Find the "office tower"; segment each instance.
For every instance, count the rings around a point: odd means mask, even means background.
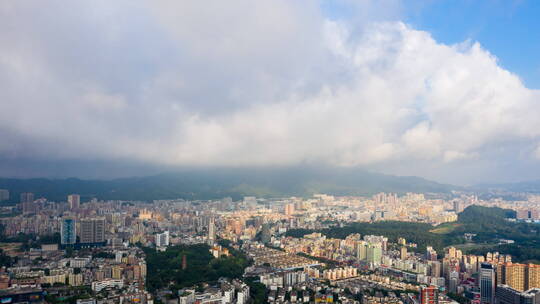
[[[209,221],[208,230],[207,242],[209,246],[213,246],[214,243],[216,238],[216,234],[215,221],[213,217],[211,217]]]
[[[408,254],[407,253],[407,248],[403,246],[402,248],[401,246],[400,253],[400,257],[402,260],[407,259]]]
[[[498,285],[496,292],[496,298],[497,304],[536,304],[540,303],[540,289],[536,288],[532,289],[524,292],[516,290],[507,285]]]
[[[164,247],[169,246],[169,231],[165,231],[165,232],[158,234],[156,234],[155,239],[156,247]]]
[[[495,270],[492,264],[486,263],[482,263],[480,267],[479,282],[480,280],[480,293],[481,299],[480,297],[481,304],[495,304],[494,298],[495,296],[495,287],[496,285]]]
[[[9,191],[5,189],[0,189],[0,201],[9,200]]]
[[[105,220],[102,218],[91,218],[87,219],[82,219],[80,222],[80,242],[88,244],[91,243],[101,243],[105,241],[104,233],[105,231]]]
[[[61,244],[64,245],[72,245],[76,243],[76,220],[73,218],[63,218],[61,221]]]
[[[381,263],[382,255],[382,249],[380,244],[370,244],[367,248],[367,262],[374,264],[379,264]]]
[[[420,304],[438,304],[438,288],[435,286],[429,286],[427,287],[422,287],[420,291]]]
[[[70,194],[72,195],[68,195],[68,202],[70,210],[75,210],[79,209],[80,205],[80,195],[76,194]]]

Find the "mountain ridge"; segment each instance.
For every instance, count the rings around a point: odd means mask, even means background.
[[[527,181],[523,181],[504,183],[492,183],[478,184],[474,186],[474,188],[481,189],[487,189],[503,191],[511,192],[534,193],[540,193],[540,180],[531,180]]]
[[[23,192],[35,192],[37,197],[45,197],[52,200],[64,200],[69,193],[79,193],[84,201],[94,197],[101,199],[138,200],[171,199],[178,198],[197,200],[216,199],[230,196],[234,199],[252,195],[260,197],[310,196],[315,193],[325,193],[335,195],[369,195],[380,192],[394,192],[402,194],[408,192],[437,193],[449,193],[453,190],[460,190],[461,187],[439,183],[415,176],[397,176],[378,173],[352,168],[316,168],[296,167],[294,168],[250,168],[189,169],[148,176],[128,177],[105,180],[70,178],[61,179],[37,178],[24,179],[16,178],[0,178],[0,189],[9,189],[14,202],[18,200],[18,195]]]

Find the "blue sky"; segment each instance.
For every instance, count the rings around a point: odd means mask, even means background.
[[[490,1],[472,0],[442,0],[438,1],[428,1],[419,11],[409,10],[405,20],[416,28],[429,31],[437,41],[449,44],[457,43],[469,39],[480,42],[482,46],[488,50],[498,58],[501,66],[519,75],[529,88],[540,89],[540,1],[533,0],[527,1],[494,0]]]
[[[437,41],[447,44],[453,44],[462,42],[466,40],[476,41],[499,59],[499,64],[506,69],[518,75],[529,88],[540,89],[540,1],[508,0],[411,0],[404,1],[394,0],[382,0],[380,1],[363,1],[370,2],[370,8],[376,7],[377,12],[370,12],[377,19],[399,20],[410,24],[413,28],[429,32]],[[329,16],[336,19],[349,18],[351,13],[348,3],[332,1],[323,1],[322,5]]]

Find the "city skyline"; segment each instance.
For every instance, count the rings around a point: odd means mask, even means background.
[[[0,304],[540,304],[540,11],[540,0],[210,0],[204,1],[170,0],[64,1],[0,0]]]

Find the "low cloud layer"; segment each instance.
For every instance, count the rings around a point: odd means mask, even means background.
[[[476,42],[468,41],[455,45],[438,44],[429,34],[387,16],[368,17],[364,12],[331,20],[316,1],[161,1],[157,2],[133,1],[52,1],[39,10],[35,2],[21,0],[0,2],[0,155],[3,159],[82,160],[125,160],[159,166],[251,166],[311,164],[366,167],[404,174],[417,174],[452,181],[474,176],[468,180],[513,180],[534,176],[540,156],[540,92],[526,88],[517,76],[499,66],[496,57]],[[522,175],[503,171],[510,164],[531,168]],[[362,6],[350,6],[351,10],[369,10],[369,0]],[[388,1],[395,11],[399,6]]]

